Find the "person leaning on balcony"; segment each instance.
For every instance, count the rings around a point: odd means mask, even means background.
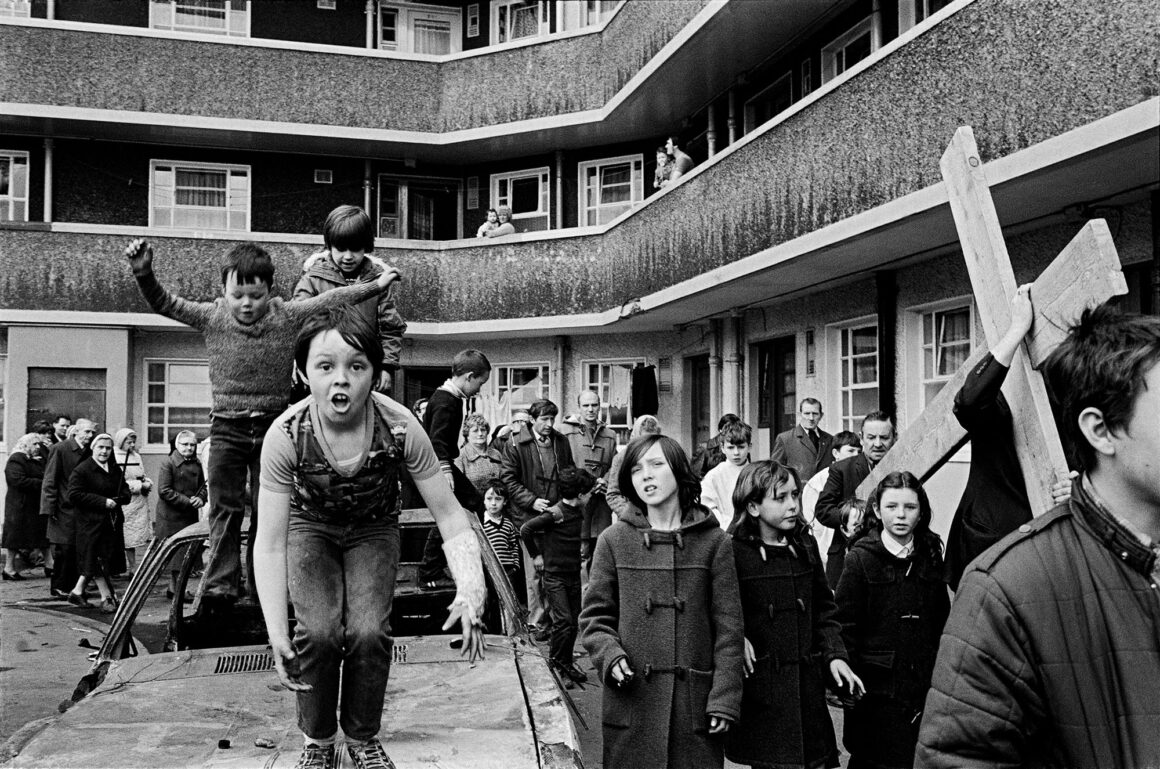
[[[654,176],[653,189],[659,189],[668,184],[673,167],[672,159],[663,145],[656,148],[656,170]]]
[[[509,206],[500,206],[497,210],[499,225],[493,229],[485,233],[486,237],[492,238],[515,234],[516,230],[511,221],[511,210]]]
[[[477,237],[486,237],[490,231],[494,230],[499,226],[498,213],[495,208],[489,208],[486,216],[486,220],[477,230]]]
[[[694,167],[694,162],[688,154],[681,150],[679,146],[680,140],[679,136],[670,136],[667,140],[665,147],[666,151],[672,156],[673,161],[670,165],[671,169],[668,181],[671,183],[676,181]]]

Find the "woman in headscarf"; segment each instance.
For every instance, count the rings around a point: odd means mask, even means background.
[[[16,443],[5,466],[6,490],[3,530],[0,540],[4,552],[3,581],[25,579],[16,568],[17,550],[47,549],[46,530],[46,519],[39,515],[39,501],[47,451],[47,446],[44,437],[34,432],[22,436]]]
[[[148,500],[153,483],[145,474],[140,454],[137,451],[138,435],[130,428],[119,429],[114,438],[115,445],[114,456],[116,462],[123,472],[125,481],[131,495],[131,500],[123,509],[124,516],[123,531],[125,557],[129,573],[133,573],[136,567],[136,548],[146,548],[152,536],[152,528]]]
[[[91,443],[92,454],[77,466],[69,480],[68,495],[76,511],[77,554],[80,576],[76,585],[66,598],[70,604],[84,608],[94,608],[82,595],[89,580],[95,581],[102,599],[100,610],[104,613],[112,613],[117,607],[108,576],[122,560],[118,551],[121,540],[116,533],[122,514],[122,506],[130,503],[131,495],[113,455],[114,440],[109,434],[99,434]]]

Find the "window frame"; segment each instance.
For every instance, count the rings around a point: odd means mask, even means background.
[[[507,391],[512,392],[510,372],[516,369],[539,369],[540,391],[538,398],[550,398],[551,363],[546,361],[520,362],[493,364],[491,373],[487,386],[487,398],[477,398],[472,411],[484,414],[493,427],[510,422],[512,411],[525,410],[532,402],[521,402],[514,404],[509,400],[506,404],[500,403],[501,371],[505,371],[508,376]]]
[[[516,213],[513,209],[511,219],[512,223],[522,220],[545,218],[546,222],[545,230],[550,228],[552,211],[551,192],[551,170],[547,165],[523,170],[494,174],[490,174],[489,183],[491,207],[498,208],[504,205],[511,207],[511,194],[513,182],[523,179],[536,178],[541,187],[538,196],[540,209],[529,213]],[[500,195],[499,188],[502,181],[508,182],[508,193],[506,199]]]
[[[9,357],[7,352],[0,352],[0,452],[6,451],[6,433],[9,398],[8,395],[9,380],[8,363]]]
[[[0,221],[19,222],[29,222],[29,212],[32,164],[29,151],[0,149],[0,158],[6,158],[9,162],[9,193],[0,196]],[[22,160],[25,168],[23,197],[12,194],[13,170],[16,166],[18,160]],[[17,218],[11,215],[13,208],[18,202],[23,204],[23,218]],[[6,208],[7,218],[2,214]]]
[[[598,187],[602,189],[600,174],[602,168],[606,166],[628,164],[630,168],[630,198],[625,207],[605,223],[609,223],[625,213],[632,210],[644,202],[644,188],[643,153],[633,154],[582,162],[577,165],[577,205],[579,226],[600,226],[599,217],[600,210],[625,205],[624,203],[588,205],[587,173],[591,170],[597,171]],[[597,221],[588,221],[588,213],[596,214]]]
[[[0,17],[7,18],[31,18],[31,0],[4,0],[0,5]],[[0,436],[0,445],[2,445],[2,436]]]
[[[496,45],[539,39],[550,34],[550,11],[549,6],[550,0],[534,0],[538,9],[537,34],[515,38],[511,38],[510,32],[505,32],[505,39],[500,40],[500,8],[509,9],[506,15],[509,25],[512,18],[510,11],[511,7],[524,4],[530,0],[492,0],[490,7],[490,15],[489,44]]]
[[[854,65],[848,65],[843,61],[841,70],[837,70],[837,56],[840,51],[845,59],[844,51],[853,43],[868,34],[870,38],[870,56],[876,51],[873,21],[872,16],[867,16],[823,47],[821,51],[821,72],[823,85],[842,74]]]
[[[852,431],[856,433],[860,431],[860,421],[866,415],[851,413],[853,409],[853,392],[864,390],[874,390],[880,394],[881,380],[881,352],[878,342],[878,320],[876,316],[869,316],[848,321],[831,327],[835,337],[834,350],[837,362],[835,383],[837,396],[839,429]],[[874,355],[876,375],[873,383],[855,383],[852,366],[856,356],[843,354],[843,344],[848,334],[869,328],[875,329],[875,346]],[[844,384],[843,379],[848,363],[851,367],[849,373],[849,384]],[[852,353],[853,347],[852,342],[847,347]],[[873,409],[878,408],[877,401]],[[867,357],[864,354],[856,357]]]
[[[462,14],[456,9],[442,6],[405,3],[381,3],[376,6],[376,45],[379,50],[415,54],[415,34],[416,22],[439,20],[449,22],[449,48],[446,54],[418,54],[432,56],[456,54],[462,52],[463,21]],[[396,40],[393,46],[385,46],[382,33],[384,15],[388,12],[395,13],[395,30]]]
[[[178,27],[176,21],[176,7],[183,0],[149,0],[148,27],[151,29],[176,32],[184,34],[199,34],[220,37],[251,38],[252,9],[250,0],[241,0],[245,5],[244,11],[233,9],[235,0],[222,0],[224,4],[225,18],[224,27],[220,30],[203,27]],[[233,31],[231,23],[231,15],[244,15],[244,31]],[[162,6],[168,6],[170,23],[164,24],[158,20],[157,9]]]
[[[920,410],[925,409],[933,398],[928,399],[927,390],[929,386],[939,384],[943,386],[952,379],[957,368],[948,375],[942,376],[937,374],[938,363],[939,341],[934,333],[937,316],[967,310],[968,335],[966,340],[957,340],[954,346],[967,348],[964,362],[974,350],[977,343],[975,329],[975,311],[973,303],[968,300],[942,302],[915,311],[918,317],[917,339],[918,345],[918,405]],[[926,364],[928,349],[933,357],[932,363],[933,376],[926,377]],[[929,344],[926,339],[927,318],[930,318],[933,338]]]
[[[793,85],[793,71],[789,70],[777,77],[767,86],[750,98],[746,100],[743,106],[743,134],[748,134],[764,123],[776,117],[780,112],[774,113],[767,119],[758,123],[756,116],[757,105],[779,89],[784,88],[789,93],[789,104],[786,109],[798,100],[794,98]]]
[[[620,444],[626,444],[633,424],[638,415],[634,414],[632,408],[631,373],[629,379],[629,388],[625,410],[626,422],[622,424],[610,422],[611,408],[611,401],[605,397],[604,387],[608,387],[608,394],[611,395],[612,382],[603,383],[601,367],[623,366],[628,365],[631,369],[638,365],[645,365],[648,361],[643,357],[619,357],[606,359],[600,358],[581,360],[582,387],[581,392],[588,390],[596,391],[600,398],[600,418],[608,427],[616,432]],[[594,380],[593,375],[594,369],[598,377]]]
[[[209,359],[148,357],[143,360],[142,379],[142,420],[144,438],[142,449],[165,449],[167,453],[171,447],[168,441],[158,443],[150,440],[150,430],[159,427],[162,431],[163,438],[173,430],[193,429],[199,436],[199,441],[210,434],[210,412],[212,408],[212,386],[209,379]],[[174,403],[169,401],[151,401],[150,386],[161,384],[166,388],[166,398],[168,398],[172,382],[170,371],[172,366],[204,366],[206,376],[206,386],[209,400],[205,404],[205,423],[175,423],[170,420],[170,409],[176,406],[184,408],[195,408],[203,404]],[[151,379],[150,367],[154,365],[165,365],[165,381],[158,381]],[[164,408],[164,420],[159,423],[150,420],[150,408]]]
[[[253,182],[252,167],[247,164],[228,164],[151,159],[150,163],[149,176],[149,228],[189,231],[207,231],[229,233],[249,233],[252,227],[252,194]],[[226,216],[226,228],[194,227],[175,226],[176,212],[182,209],[202,209],[219,207],[178,206],[176,199],[176,177],[179,170],[204,171],[218,171],[226,174],[227,182],[225,190],[226,202],[223,208]],[[174,178],[173,201],[169,208],[170,212],[170,225],[158,224],[156,216],[156,209],[162,208],[157,201],[158,187],[155,182],[158,168],[170,167]],[[232,210],[230,205],[233,199],[233,195],[229,182],[231,176],[237,172],[244,172],[246,179],[246,191],[244,195],[244,206],[245,224],[244,228],[236,229],[229,227]]]
[[[898,28],[899,34],[906,32],[926,20],[949,4],[951,0],[899,0],[898,7]],[[939,6],[932,10],[935,5]]]

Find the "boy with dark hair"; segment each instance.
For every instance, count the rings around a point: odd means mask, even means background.
[[[249,550],[252,554],[257,508],[259,464],[263,438],[272,421],[289,404],[295,337],[307,318],[320,309],[361,302],[389,289],[399,274],[393,269],[384,270],[374,282],[365,282],[294,303],[272,296],[274,265],[268,253],[255,242],[237,244],[228,253],[221,269],[223,296],[212,302],[193,302],[166,292],[153,273],[153,250],[146,240],[136,239],[124,249],[142,295],[155,312],[202,331],[207,349],[213,403],[210,435],[213,447],[206,470],[210,492],[210,551],[201,589],[210,602],[236,600],[241,590],[240,536],[246,505],[247,471],[250,477],[251,531]]]
[[[742,469],[749,463],[752,439],[752,428],[747,424],[738,420],[729,422],[724,425],[719,435],[720,446],[726,460],[712,469],[703,477],[701,485],[701,503],[714,513],[722,529],[728,530],[734,518],[734,507],[732,503],[732,495]]]
[[[543,590],[550,614],[550,660],[567,688],[573,688],[575,683],[585,683],[588,677],[573,663],[573,652],[578,629],[578,618],[581,606],[580,545],[584,512],[580,497],[592,489],[596,479],[585,470],[569,467],[560,471],[558,484],[560,500],[540,514],[523,524],[520,531],[525,545],[532,556],[534,567],[542,576]]]
[[[827,564],[828,552],[834,530],[818,522],[815,517],[817,502],[829,475],[829,466],[834,463],[861,453],[862,445],[859,435],[851,431],[843,430],[833,435],[830,442],[831,461],[822,469],[817,472],[804,483],[801,496],[801,505],[803,518],[810,528],[818,544],[823,565]]]
[[[700,478],[704,478],[708,471],[725,461],[725,457],[720,448],[720,434],[726,425],[732,422],[741,422],[740,418],[736,414],[726,413],[718,420],[717,429],[717,434],[698,446],[694,452],[692,459],[692,468]]]
[[[1085,472],[1073,482],[1071,498],[1022,526],[975,559],[964,573],[944,632],[923,719],[916,759],[923,767],[1006,766],[1160,767],[1160,722],[1156,702],[1156,683],[1160,678],[1160,606],[1156,594],[1160,578],[1160,360],[1160,317],[1122,315],[1107,304],[1086,312],[1042,367],[1058,423]]]
[[[490,378],[491,364],[480,350],[467,349],[455,354],[451,367],[451,376],[430,396],[423,416],[423,426],[430,440],[444,478],[462,506],[478,515],[482,513],[482,499],[479,493],[455,463],[459,455],[458,447],[463,421],[464,401],[476,396]],[[438,530],[432,529],[429,534],[418,575],[421,587],[429,590],[452,587],[453,583],[444,571],[446,564],[440,548],[441,540]]]
[[[392,655],[389,619],[400,555],[399,506],[399,472],[406,468],[446,540],[443,546],[458,587],[444,630],[458,622],[462,628],[463,653],[472,662],[483,654],[481,620],[486,594],[479,543],[470,523],[442,479],[428,440],[407,408],[371,390],[382,367],[382,351],[375,329],[360,312],[335,307],[307,319],[298,337],[293,354],[299,371],[310,387],[310,397],[288,408],[271,423],[263,448],[256,572],[273,658],[282,685],[296,693],[298,721],[305,742],[298,769],[333,769],[336,765],[336,739],[340,724],[354,769],[382,769],[393,766],[378,739]],[[296,621],[293,640],[289,636],[288,602],[293,604]],[[407,424],[401,447],[396,441],[394,426]]]
[[[307,299],[333,289],[376,278],[391,267],[370,254],[374,249],[374,223],[363,209],[350,205],[341,205],[330,212],[324,223],[323,232],[325,250],[312,255],[305,260],[300,278],[292,295],[295,300]],[[384,368],[376,387],[380,393],[390,390],[392,376],[399,366],[402,341],[406,326],[394,303],[393,292],[387,291],[357,304],[357,309],[377,328],[384,355]]]

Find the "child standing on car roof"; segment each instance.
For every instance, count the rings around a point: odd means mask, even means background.
[[[356,769],[392,767],[378,739],[392,648],[389,618],[400,554],[398,474],[405,466],[443,534],[443,549],[458,588],[445,629],[458,622],[462,625],[463,649],[472,661],[482,655],[483,638],[480,621],[486,598],[479,541],[443,477],[427,436],[406,407],[371,391],[382,369],[382,350],[373,326],[357,311],[331,308],[306,320],[294,349],[296,369],[310,387],[310,396],[275,418],[263,445],[255,574],[276,667],[283,684],[297,694],[298,723],[306,738],[298,769],[334,768],[337,731],[341,723],[348,753]],[[294,607],[296,623],[293,642],[289,636],[287,597]],[[401,446],[396,442],[392,427],[401,421],[408,426]]]

